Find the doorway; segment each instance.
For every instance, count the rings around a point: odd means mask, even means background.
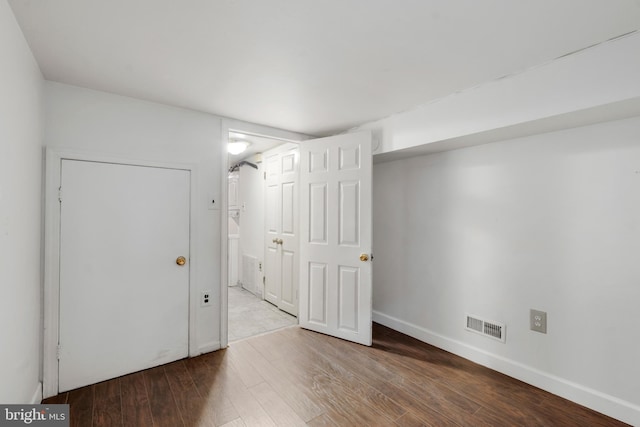
[[[297,151],[297,144],[283,140],[237,132],[229,132],[229,141],[244,151],[228,152],[227,197],[227,260],[228,341],[232,342],[297,324],[296,311],[292,309],[296,295],[273,291],[282,287],[275,285],[275,281],[290,278],[291,274],[282,276],[282,266],[290,264],[293,272],[294,259],[286,256],[292,253],[271,242],[281,239],[269,235],[269,225],[282,221],[276,221],[274,208],[279,209],[283,202],[281,188],[278,200],[273,199],[277,192],[276,186],[266,185],[273,182],[274,162],[280,153]],[[291,163],[292,171],[297,176],[297,163]],[[290,194],[290,208],[298,208]],[[285,180],[285,189],[293,191],[293,187],[286,185],[292,180]],[[297,288],[297,281],[289,283],[291,289]]]
[[[298,261],[290,260],[289,264],[298,265],[297,284],[298,323],[301,327],[367,345],[371,345],[372,302],[371,241],[372,138],[370,132],[364,131],[314,139],[268,128],[285,141],[297,143],[298,152],[294,169],[298,171],[299,191],[294,191],[300,206],[290,210],[298,215]],[[221,286],[221,346],[225,347],[229,343],[228,286]],[[229,121],[223,124],[223,147],[226,151],[228,142],[236,142],[238,125],[243,122]],[[228,241],[224,238],[222,248],[223,260],[228,260]],[[226,261],[222,271],[223,284],[228,282],[228,266]],[[274,235],[272,241],[277,245],[284,244],[284,239]],[[277,206],[285,198],[277,200],[274,212],[287,212]],[[280,164],[282,170],[290,169],[288,159]],[[222,229],[226,232],[228,228],[227,218],[223,216]],[[283,215],[275,219],[283,224],[290,221]],[[228,204],[227,188],[223,187],[225,208]],[[262,132],[262,127],[248,125],[257,132]],[[223,179],[227,181],[229,171],[224,168]],[[265,233],[265,259],[267,252],[267,234]],[[262,177],[266,180],[267,176],[263,170]],[[259,159],[264,163],[263,154]],[[263,285],[263,295],[267,294]]]

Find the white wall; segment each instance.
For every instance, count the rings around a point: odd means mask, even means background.
[[[264,217],[265,213],[264,206],[264,197],[263,162],[257,163],[251,157],[248,161],[257,165],[259,169],[257,170],[247,165],[240,167],[239,172],[240,191],[239,198],[241,208],[240,215],[240,259],[244,255],[256,257],[261,264],[264,260]],[[255,277],[256,287],[251,291],[259,295],[262,295],[262,272],[258,272]],[[241,280],[243,280],[242,273],[242,264],[240,264]]]
[[[203,352],[218,348],[220,344],[220,277],[220,209],[208,210],[209,203],[213,198],[220,202],[222,158],[221,141],[221,119],[212,115],[66,85],[58,83],[45,82],[45,146],[73,149],[132,159],[170,163],[189,163],[198,165],[197,192],[198,196],[196,217],[197,237],[195,245],[196,271],[191,278],[199,295],[200,290],[213,290],[214,304],[208,307],[199,307],[197,314],[198,322],[198,346]]]
[[[535,133],[535,128],[558,129],[565,125],[614,116],[618,118],[631,117],[626,110],[633,109],[634,115],[640,113],[640,81],[637,77],[640,73],[640,31],[624,37],[609,41],[519,73],[455,93],[405,112],[363,125],[356,129],[372,130],[377,140],[375,154],[387,153],[389,158],[398,157],[393,151],[419,149],[423,151],[439,151],[472,145],[486,141],[484,134],[520,136]]]
[[[39,69],[6,1],[0,0],[0,183],[0,403],[39,403],[41,388],[39,384],[40,368],[41,300],[41,229],[42,145],[43,123],[41,110],[43,90],[43,79]]]
[[[640,336],[638,332],[638,308],[640,293],[640,117],[374,165],[374,307],[376,320],[436,345],[636,425],[640,425]],[[506,344],[464,331],[465,312],[507,324]],[[544,335],[529,330],[529,308],[548,311],[548,333]]]

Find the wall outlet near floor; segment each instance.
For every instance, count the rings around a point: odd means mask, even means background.
[[[547,333],[547,313],[539,310],[530,309],[530,330],[538,332],[545,334]]]
[[[209,290],[205,291],[202,291],[201,296],[201,306],[205,307],[206,306],[211,306],[212,302],[212,292]]]

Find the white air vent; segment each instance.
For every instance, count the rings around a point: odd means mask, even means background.
[[[467,315],[466,316],[466,324],[465,329],[497,340],[502,342],[506,342],[506,328],[505,324],[498,322],[485,320],[477,316]]]

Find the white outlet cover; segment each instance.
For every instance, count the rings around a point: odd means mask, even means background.
[[[202,307],[211,306],[212,304],[212,292],[209,290],[205,291],[201,291],[201,297],[200,301]]]
[[[548,333],[547,332],[547,313],[539,310],[530,309],[530,330],[544,334]]]

